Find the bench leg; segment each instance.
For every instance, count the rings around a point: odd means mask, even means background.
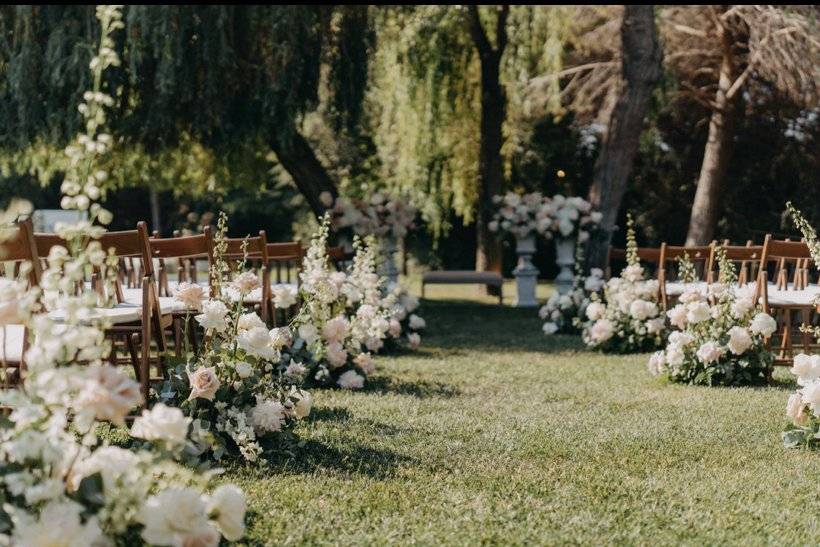
[[[421,294],[422,299],[424,299],[426,296],[426,284],[423,282],[422,281]]]
[[[498,303],[499,305],[503,305],[503,285],[499,285],[498,288]]]

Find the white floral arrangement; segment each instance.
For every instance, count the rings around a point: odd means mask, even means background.
[[[246,505],[244,493],[234,485],[222,485],[209,494],[205,492],[214,473],[198,473],[173,461],[186,441],[189,422],[179,410],[157,405],[131,426],[133,435],[151,435],[154,442],[133,450],[112,446],[97,433],[103,423],[125,426],[125,417],[137,406],[144,403],[140,384],[107,362],[111,347],[104,334],[105,324],[92,318],[98,295],[90,288],[75,293],[88,267],[115,268],[95,239],[111,217],[96,201],[103,194],[106,174],[97,167],[112,142],[100,131],[105,122],[105,108],[113,100],[100,91],[103,70],[118,63],[111,34],[123,26],[119,6],[97,6],[97,15],[102,27],[100,47],[91,64],[95,89],[86,94],[80,110],[86,120],[86,132],[68,146],[66,152],[72,160],[63,184],[63,209],[89,211],[88,219],[79,224],[58,226],[58,232],[70,245],[51,251],[41,283],[50,303],[65,311],[62,321],[55,323],[40,304],[40,288],[24,291],[0,291],[3,308],[16,307],[15,317],[7,323],[22,324],[28,329],[29,346],[24,355],[27,367],[21,388],[2,392],[0,402],[10,409],[0,427],[0,545],[98,545],[147,543],[161,545],[218,545],[222,538],[234,542],[244,537]]]
[[[801,353],[795,356],[793,366],[790,371],[797,379],[798,389],[789,397],[786,407],[786,414],[791,422],[785,429],[782,434],[784,446],[788,448],[804,447],[815,449],[820,448],[820,355],[809,355]]]
[[[813,449],[820,448],[820,355],[809,355],[801,353],[795,356],[790,372],[797,377],[798,389],[789,397],[786,407],[786,413],[791,422],[782,433],[783,445],[788,448],[803,447]],[[820,268],[820,241],[815,230],[801,212],[789,202],[786,209],[806,241],[815,264]],[[808,325],[804,325],[800,328],[807,334],[820,338],[820,327]]]
[[[576,274],[573,288],[571,292],[564,294],[554,292],[547,301],[539,310],[539,317],[545,321],[542,328],[545,335],[552,335],[558,333],[577,333],[580,329],[588,307],[592,300],[592,294],[600,297],[600,293],[605,284],[603,270],[594,267],[587,276]]]
[[[590,233],[601,221],[602,213],[592,210],[592,205],[581,197],[566,197],[560,194],[551,197],[545,197],[539,191],[521,195],[510,191],[503,196],[493,196],[493,202],[498,208],[489,226],[490,231],[508,233],[518,238],[524,238],[533,234],[538,234],[547,238],[558,237],[568,238],[577,237],[578,242],[583,243],[589,239]]]
[[[260,287],[258,275],[239,268],[229,284],[223,280],[223,273],[229,270],[223,260],[227,217],[221,213],[214,241],[214,263],[211,274],[215,287],[221,287],[221,291],[205,301],[203,290],[197,285],[179,285],[174,297],[183,303],[187,310],[200,312],[192,318],[206,332],[203,346],[197,353],[186,349],[183,359],[171,372],[158,395],[162,403],[181,408],[192,421],[192,445],[188,451],[201,459],[208,458],[218,461],[227,455],[255,462],[264,454],[287,447],[293,441],[291,431],[298,421],[309,416],[313,400],[309,392],[300,389],[305,368],[292,348],[293,336],[288,327],[269,329],[256,312],[245,310],[244,299]]]
[[[351,273],[335,271],[331,266],[326,251],[330,218],[326,214],[322,224],[312,239],[303,264],[300,289],[302,306],[293,323],[297,336],[295,349],[306,348],[312,356],[306,380],[316,385],[335,386],[347,389],[361,389],[367,377],[375,371],[375,364],[371,353],[379,350],[389,329],[389,322],[379,304],[383,280],[375,274],[374,245],[357,244]]]
[[[628,220],[627,241],[627,265],[618,277],[613,277],[605,284],[602,299],[594,293],[585,311],[587,320],[583,329],[582,338],[588,347],[614,353],[632,353],[655,350],[662,346],[666,338],[667,326],[661,311],[659,285],[657,280],[645,278],[645,272],[638,259],[633,222],[630,215]]]
[[[411,350],[419,349],[422,340],[421,333],[426,327],[426,320],[417,313],[420,304],[418,298],[401,285],[397,285],[385,296],[383,306],[389,310],[389,318],[388,341],[392,342],[394,346],[404,346]]]
[[[753,284],[735,288],[736,276],[725,274],[732,266],[721,259],[721,282],[709,286],[707,295],[697,290],[687,290],[680,296],[678,304],[667,312],[671,325],[678,329],[670,334],[666,348],[653,354],[649,359],[648,368],[652,375],[665,377],[674,382],[691,384],[736,386],[745,385],[761,385],[767,383],[771,374],[773,357],[766,347],[766,340],[776,329],[776,322],[772,317],[761,311],[754,301],[755,288]]]
[[[355,234],[363,237],[371,235],[381,238],[387,237],[397,239],[405,237],[409,230],[413,228],[418,211],[409,201],[399,196],[393,196],[380,192],[373,192],[368,199],[338,197],[334,203],[332,197],[328,194],[323,196],[324,202],[332,206],[331,212],[332,226],[334,231],[346,228],[351,228]]]

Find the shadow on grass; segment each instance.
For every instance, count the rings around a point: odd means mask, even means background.
[[[306,440],[302,445],[294,449],[294,457],[288,458],[282,458],[271,461],[265,472],[268,473],[272,470],[279,473],[304,474],[315,474],[327,471],[353,475],[362,475],[378,480],[388,479],[395,475],[395,468],[400,465],[416,463],[416,459],[388,450],[375,448],[351,442],[345,444],[343,448],[332,446],[313,440]]]
[[[350,420],[352,416],[348,409],[343,407],[321,407],[319,408],[314,408],[311,413],[310,417],[311,421],[321,422],[322,421],[332,421],[345,422]]]
[[[455,386],[440,382],[434,382],[423,380],[419,380],[411,382],[402,381],[392,377],[386,376],[379,376],[368,379],[367,385],[364,392],[390,392],[402,395],[406,395],[421,399],[426,398],[451,398],[459,396],[462,392]]]

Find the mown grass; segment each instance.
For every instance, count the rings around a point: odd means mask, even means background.
[[[575,337],[543,337],[535,312],[476,303],[433,300],[423,306],[428,328],[421,352],[384,358],[370,388],[362,392],[324,391],[317,393],[313,419],[299,428],[306,444],[291,458],[272,462],[268,469],[234,468],[225,475],[245,488],[252,506],[248,544],[470,544],[816,544],[820,538],[819,453],[783,450],[779,437],[789,388],[783,374],[781,384],[763,389],[727,389],[666,385],[647,376],[644,356],[606,356],[585,351]]]

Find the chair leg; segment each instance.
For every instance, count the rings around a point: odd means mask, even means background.
[[[138,380],[140,377],[140,373],[139,358],[137,348],[139,337],[138,333],[133,333],[133,334],[125,336],[125,342],[130,358],[132,366],[134,370],[135,376]]]
[[[145,406],[148,406],[150,391],[150,373],[149,368],[150,344],[142,343],[141,352],[138,364],[135,365],[135,371],[137,378],[141,385]],[[135,333],[130,336],[130,345],[135,348],[141,338],[140,334]],[[151,339],[142,337],[143,342]],[[146,334],[144,328],[143,335]]]

